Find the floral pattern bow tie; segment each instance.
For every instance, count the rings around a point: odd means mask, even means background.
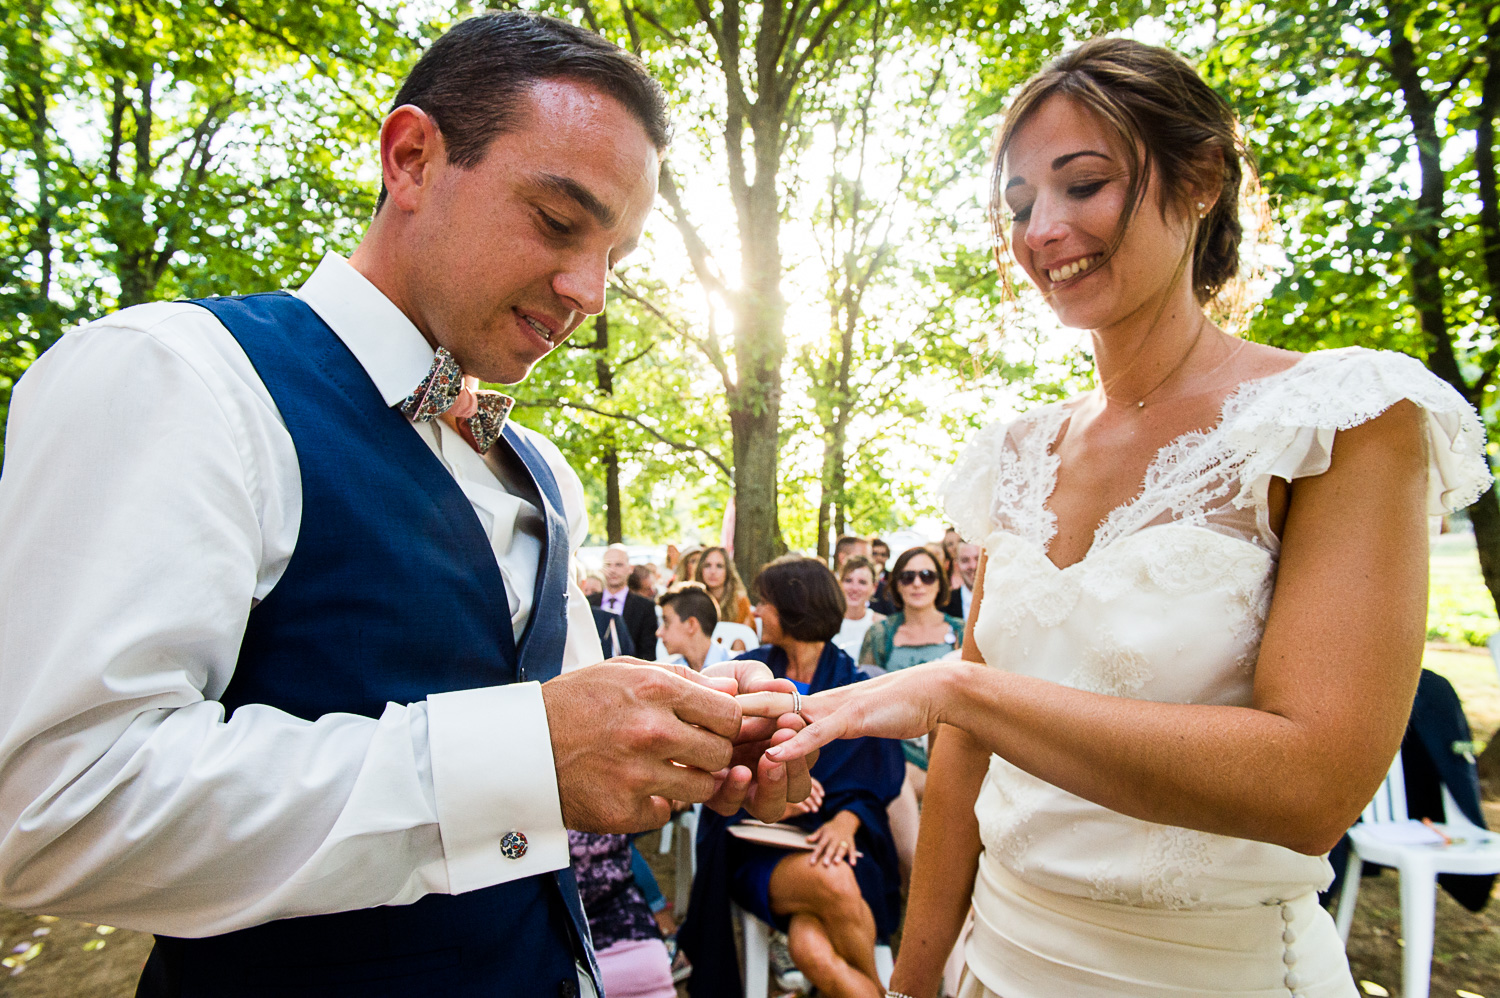
[[[457,362],[446,348],[439,347],[431,369],[414,391],[399,404],[400,411],[414,422],[426,422],[445,413],[452,417],[459,434],[480,454],[486,453],[499,437],[514,403],[512,398],[500,392],[478,389],[478,379],[463,374]]]

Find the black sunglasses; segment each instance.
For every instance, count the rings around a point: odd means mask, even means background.
[[[934,584],[939,577],[934,570],[908,570],[901,571],[897,577],[898,584],[908,585],[920,579],[923,584],[930,585]]]

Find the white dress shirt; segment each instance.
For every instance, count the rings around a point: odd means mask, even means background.
[[[830,640],[858,664],[861,649],[865,636],[875,621],[877,615],[869,609],[866,602],[864,614],[859,619],[842,618],[840,631]]]
[[[700,672],[708,667],[737,657],[741,652],[732,650],[714,640],[706,652],[703,663],[696,671]],[[674,654],[667,657],[658,656],[658,661],[664,660],[671,664],[692,666],[685,656],[680,654]]]
[[[346,713],[302,720],[265,705],[246,705],[228,721],[218,700],[231,679],[251,606],[275,587],[295,547],[302,512],[297,454],[273,401],[234,338],[208,311],[185,303],[135,306],[69,333],[34,363],[14,391],[0,497],[0,690],[0,904],[181,936],[216,934],[279,918],[414,901],[430,892],[458,893],[561,868],[569,863],[545,712],[537,682],[445,693],[414,703],[389,703],[378,720]],[[409,319],[345,261],[330,254],[299,293],[350,349],[389,405],[398,403],[425,377],[435,353]],[[479,455],[440,420],[413,426],[466,494],[489,538],[510,598],[513,627],[519,636],[531,609],[544,526],[538,509],[506,491]],[[560,666],[571,669],[603,658],[589,608],[577,586],[570,586],[568,635]],[[581,483],[553,444],[529,433],[557,476],[574,553],[588,531]],[[525,833],[530,847],[520,860],[502,857],[498,839],[513,829]]]

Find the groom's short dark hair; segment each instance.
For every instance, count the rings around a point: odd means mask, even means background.
[[[416,106],[431,116],[443,136],[448,161],[464,169],[478,165],[493,138],[520,125],[518,99],[534,84],[543,80],[568,79],[588,84],[615,98],[637,118],[660,153],[671,140],[664,92],[638,59],[596,34],[558,19],[521,11],[485,13],[459,22],[438,38],[413,67],[390,107]],[[387,196],[383,184],[376,211]]]

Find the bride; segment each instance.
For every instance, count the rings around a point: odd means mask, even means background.
[[[809,727],[767,756],[786,760],[837,737],[916,737],[938,726],[894,995],[931,998],[972,902],[976,922],[966,946],[965,998],[1209,995],[1347,998],[1356,994],[1334,925],[1315,898],[1332,876],[1325,855],[1373,795],[1399,745],[1421,665],[1427,598],[1427,516],[1469,504],[1491,483],[1474,410],[1413,358],[1352,347],[1300,355],[1237,339],[1214,325],[1204,308],[1237,270],[1242,157],[1232,112],[1176,54],[1123,39],[1096,39],[1065,55],[1019,92],[997,140],[993,211],[1001,240],[1065,325],[1090,331],[1099,382],[1089,393],[980,430],[942,487],[950,519],[985,551],[961,662],[937,662],[801,700]],[[746,714],[790,711],[789,693],[742,697]]]

